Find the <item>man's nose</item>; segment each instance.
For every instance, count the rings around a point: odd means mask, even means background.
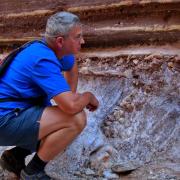
[[[83,37],[81,37],[80,43],[83,44],[85,44],[85,41]]]

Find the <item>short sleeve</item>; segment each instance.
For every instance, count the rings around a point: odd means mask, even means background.
[[[68,91],[70,91],[70,88],[62,73],[61,72],[61,68],[60,63],[56,62],[55,60],[41,59],[34,65],[34,69],[32,71],[32,80],[47,94],[48,98],[49,99],[50,99],[59,94]]]
[[[74,55],[70,54],[72,55],[68,55],[64,56],[61,60],[60,58],[60,62],[62,66],[62,71],[66,71],[71,70],[72,66],[73,67],[75,59]]]

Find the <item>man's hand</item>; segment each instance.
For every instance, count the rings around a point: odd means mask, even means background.
[[[86,107],[88,110],[93,112],[93,111],[97,110],[98,106],[99,106],[99,102],[96,97],[92,94],[92,97],[90,102]]]

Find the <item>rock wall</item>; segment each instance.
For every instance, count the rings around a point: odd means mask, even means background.
[[[180,144],[179,138],[180,128],[180,100],[179,96],[180,90],[180,84],[179,80],[180,76],[180,62],[177,55],[151,54],[147,55],[119,55],[112,57],[101,57],[95,56],[79,59],[80,63],[80,69],[81,77],[79,87],[79,91],[90,90],[96,94],[100,101],[100,107],[97,112],[88,114],[88,126],[84,131],[68,149],[47,167],[47,172],[54,178],[70,179],[83,178],[91,179],[104,177],[108,179],[117,178],[131,178],[138,179],[142,178],[146,179],[165,179],[170,178],[178,179],[180,156],[179,157],[180,150],[178,147]],[[131,174],[125,177],[121,174],[122,168],[139,168]],[[155,169],[148,172],[147,169],[152,163]],[[59,165],[54,167],[54,163]],[[135,174],[138,172],[143,174]]]
[[[61,154],[48,164],[46,168],[47,173],[54,179],[71,180],[97,179],[148,180],[176,180],[180,179],[180,82],[180,52],[179,48],[180,22],[180,13],[179,9],[180,5],[178,1],[109,1],[76,1],[56,2],[50,4],[46,0],[41,7],[33,1],[25,7],[24,1],[17,1],[11,2],[7,0],[0,3],[0,8],[2,11],[0,27],[0,41],[1,51],[4,52],[15,47],[28,40],[39,36],[43,31],[45,21],[49,15],[59,10],[66,10],[78,14],[86,25],[85,27],[85,36],[86,44],[81,53],[77,58],[79,65],[79,75],[80,77],[78,89],[81,93],[86,90],[91,91],[97,96],[100,102],[100,107],[96,112],[92,113],[87,112],[88,118],[87,126],[80,136]],[[0,179],[14,179],[13,175],[5,172],[0,169]],[[20,6],[16,12],[13,8],[16,4]],[[14,28],[11,27],[15,21],[19,22]],[[1,154],[6,147],[0,147]],[[3,11],[2,5],[8,6]],[[30,156],[27,161],[32,157]]]

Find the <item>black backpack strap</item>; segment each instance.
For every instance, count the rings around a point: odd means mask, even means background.
[[[35,104],[42,104],[44,97],[42,96],[37,97],[35,98],[36,97],[28,98],[11,98],[13,97],[5,98],[0,98],[0,103],[5,102],[23,102],[27,101],[28,103]]]

